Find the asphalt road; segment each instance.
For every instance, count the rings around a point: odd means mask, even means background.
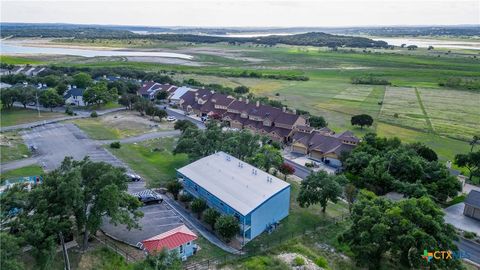
[[[294,167],[295,170],[294,174],[302,179],[304,179],[313,172],[309,169],[296,163],[285,158],[284,161],[286,163]]]
[[[183,114],[173,110],[167,107],[167,109],[166,110],[169,116],[173,116],[178,119],[181,120],[188,120],[197,125],[199,129],[204,129],[206,128],[205,124],[201,121],[194,119]],[[165,107],[163,106],[157,106],[162,109]]]
[[[480,244],[461,238],[456,243],[460,251],[465,252],[467,259],[468,259],[476,263],[480,264]]]

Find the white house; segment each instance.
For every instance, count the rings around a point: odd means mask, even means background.
[[[86,90],[82,88],[78,88],[75,86],[71,87],[73,88],[68,89],[65,93],[63,97],[65,100],[65,104],[68,105],[80,106],[84,106],[86,105],[83,100],[83,95],[85,91]]]
[[[189,91],[196,91],[196,89],[194,89],[184,86],[176,88],[176,90],[172,92],[169,98],[170,103],[174,104],[178,104],[182,96]]]

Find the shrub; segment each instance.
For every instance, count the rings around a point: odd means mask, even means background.
[[[313,168],[314,167],[314,163],[312,162],[307,162],[306,164],[305,162],[305,167],[309,168]]]
[[[166,186],[168,191],[173,195],[175,200],[179,199],[178,198],[178,195],[180,191],[183,187],[181,183],[179,181],[175,180],[168,182]]]
[[[94,118],[98,117],[98,115],[96,111],[92,111],[90,115],[90,117]]]
[[[394,116],[394,118],[398,118],[399,117],[398,113],[395,113]]]
[[[476,233],[472,232],[464,232],[464,237],[468,239],[474,239],[477,235]]]
[[[193,200],[190,206],[191,206],[192,212],[197,213],[198,217],[199,219],[202,213],[207,207],[207,205],[205,201],[201,199],[197,198]]]
[[[75,114],[74,113],[71,107],[69,106],[67,106],[65,110],[65,113],[71,116]]]
[[[324,257],[320,256],[318,257],[314,260],[314,261],[316,265],[323,268],[327,268],[328,266],[328,262]]]
[[[294,266],[301,266],[305,265],[305,261],[302,257],[298,256],[294,258],[293,263]]]
[[[118,141],[114,142],[113,141],[110,145],[111,148],[119,149],[121,146],[120,142]]]
[[[217,231],[220,236],[228,242],[239,232],[240,228],[238,221],[234,216],[228,215],[224,215],[220,217],[219,217],[214,226],[215,230]]]
[[[183,193],[185,194],[180,194],[178,198],[179,201],[184,202],[186,203],[191,201],[193,200],[193,196],[187,193]]]
[[[216,222],[220,216],[220,213],[214,209],[212,208],[208,208],[203,214],[203,218],[206,223],[210,225],[212,229],[213,229]]]

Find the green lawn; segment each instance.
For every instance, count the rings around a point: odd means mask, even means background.
[[[162,138],[150,140],[133,144],[122,144],[120,149],[109,149],[112,153],[128,164],[132,169],[146,179],[148,187],[158,187],[163,186],[166,182],[175,178],[176,173],[176,169],[180,168],[188,163],[188,157],[184,154],[173,155],[172,151],[177,138],[169,137],[171,138]]]
[[[41,61],[25,57],[11,56],[4,55],[0,55],[0,62],[7,64],[18,65],[23,65],[32,64],[34,65],[39,64],[43,64],[43,62]]]
[[[32,176],[37,176],[43,174],[43,170],[40,166],[36,165],[30,165],[32,166],[28,166],[13,170],[8,171],[1,174],[0,178],[1,182],[2,182],[7,179],[13,179],[21,177]]]
[[[66,115],[62,113],[41,111],[39,117],[37,111],[29,109],[17,108],[16,107],[11,109],[2,109],[0,112],[0,127],[4,127],[34,122],[52,119],[53,118],[65,117]]]
[[[21,136],[16,132],[7,132],[0,134],[0,163],[3,163],[24,158],[30,156],[31,153],[25,144]]]

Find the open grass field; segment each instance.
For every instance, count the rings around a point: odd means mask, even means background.
[[[78,119],[71,121],[74,123],[81,129],[87,133],[90,138],[99,140],[118,139],[134,136],[150,132],[169,130],[173,130],[173,123],[162,121],[164,122],[153,121],[148,117],[144,116],[140,116],[138,112],[128,111],[119,112],[105,115],[95,118],[90,118]]]
[[[184,154],[173,155],[171,151],[173,150],[176,138],[171,137],[169,138],[162,138],[150,140],[133,144],[122,144],[121,149],[109,149],[112,153],[125,162],[146,180],[149,188],[164,186],[166,182],[175,178],[176,173],[175,169],[182,167],[188,163],[188,157]]]
[[[7,132],[3,133],[0,133],[0,163],[3,163],[24,158],[30,156],[31,153],[25,144],[21,136],[16,132]]]
[[[43,170],[40,166],[36,165],[30,165],[32,166],[28,166],[9,171],[2,173],[1,174],[0,178],[1,182],[2,182],[7,179],[12,179],[27,176],[37,176],[42,174]]]
[[[195,61],[203,66],[198,67],[147,62],[132,62],[125,59],[110,58],[62,60],[57,63],[53,58],[52,63],[68,66],[85,67],[125,67],[150,71],[158,71],[167,70],[175,73],[174,78],[179,81],[192,78],[204,83],[216,83],[232,87],[243,85],[248,86],[254,94],[278,100],[291,107],[309,111],[313,114],[324,116],[332,129],[339,131],[350,129],[360,136],[369,131],[374,131],[387,136],[397,136],[406,141],[411,141],[410,133],[414,133],[416,138],[434,146],[443,159],[449,159],[466,148],[449,146],[460,145],[480,130],[479,122],[480,114],[480,91],[465,91],[441,88],[438,83],[447,77],[480,78],[480,59],[472,57],[479,53],[471,50],[428,50],[421,48],[415,51],[399,48],[394,50],[376,49],[367,50],[344,48],[334,51],[324,48],[289,46],[282,45],[271,47],[254,46],[250,44],[238,46],[230,46],[226,44],[187,44],[177,43],[147,44],[116,41],[103,40],[98,42],[114,47],[143,47],[148,48],[152,46],[193,55]],[[244,71],[256,71],[265,74],[298,75],[308,76],[310,81],[293,81],[236,77]],[[366,113],[373,116],[375,123],[372,128],[361,130],[350,126],[351,115]],[[351,78],[370,75],[391,81],[392,86],[358,85],[351,84]],[[431,143],[436,141],[450,142],[447,146],[437,143]],[[403,132],[396,132],[400,127]]]
[[[39,118],[37,111],[29,109],[17,108],[16,107],[11,109],[2,109],[0,112],[0,127],[4,127],[22,124],[39,121],[47,120],[66,116],[65,114],[54,112],[46,112],[42,111]]]
[[[43,61],[38,60],[25,57],[19,57],[3,55],[0,55],[0,62],[2,63],[16,65],[25,65],[30,64],[34,65],[39,64],[43,64]]]

